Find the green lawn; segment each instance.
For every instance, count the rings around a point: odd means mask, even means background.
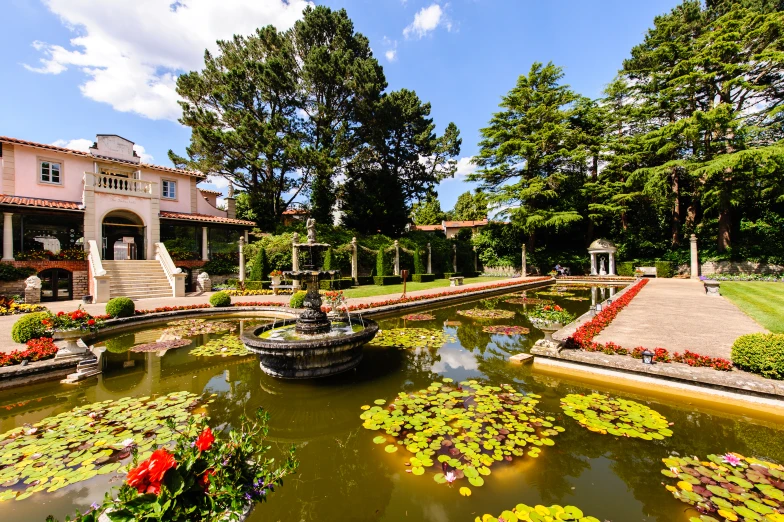
[[[754,282],[722,282],[720,288],[721,294],[730,300],[744,312],[770,331],[776,333],[784,333],[784,283]]]
[[[389,294],[402,294],[403,288],[402,284],[390,285],[385,286],[367,285],[344,290],[344,295],[349,298],[368,297]],[[407,292],[411,292],[421,290],[449,287],[450,281],[447,279],[438,279],[434,281],[425,283],[408,282],[406,286]],[[476,278],[464,278],[464,284],[483,282],[490,282],[505,279],[501,277],[478,277]]]

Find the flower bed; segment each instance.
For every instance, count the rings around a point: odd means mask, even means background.
[[[52,338],[44,337],[45,338],[32,339],[26,343],[27,349],[22,351],[18,350],[8,353],[0,353],[0,367],[20,364],[24,361],[33,362],[53,358],[57,352],[57,347],[54,343]]]
[[[7,306],[0,305],[0,316],[17,315],[35,312],[48,311],[45,306],[37,304],[33,304],[17,303],[12,301]]]
[[[638,347],[630,350],[611,342],[604,344],[592,342],[594,338],[611,323],[622,309],[626,307],[648,282],[648,279],[642,279],[601,311],[589,321],[580,326],[565,342],[565,348],[580,349],[590,352],[600,352],[610,355],[628,355],[640,359],[646,348]],[[729,371],[733,369],[731,362],[725,359],[700,355],[687,350],[683,355],[677,352],[671,355],[665,348],[654,348],[654,362],[667,363],[676,362],[688,364],[693,367],[709,367],[722,371]]]
[[[241,290],[232,289],[228,290],[224,290],[228,295],[233,296],[252,296],[271,295],[275,295],[276,291],[278,295],[288,295],[292,294],[292,290],[288,289],[280,289],[275,291],[262,289],[260,290]]]
[[[784,276],[777,274],[708,274],[700,276],[701,281],[711,280],[718,281],[751,281],[774,282],[784,282]]]

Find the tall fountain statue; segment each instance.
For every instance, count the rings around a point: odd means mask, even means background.
[[[337,270],[324,271],[316,268],[323,261],[323,254],[331,245],[316,242],[315,220],[309,218],[306,223],[307,231],[307,243],[294,243],[295,251],[306,253],[307,260],[302,270],[284,272],[284,278],[300,282],[305,288],[304,309],[295,320],[265,325],[244,333],[242,339],[247,348],[259,355],[262,370],[275,377],[300,379],[327,376],[346,371],[357,366],[363,357],[361,347],[375,336],[379,327],[374,321],[348,315],[332,320],[322,308],[322,301],[319,292],[321,280],[333,279],[340,274]]]

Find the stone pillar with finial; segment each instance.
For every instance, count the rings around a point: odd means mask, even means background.
[[[432,256],[431,245],[428,241],[427,246],[427,251],[428,255],[427,262],[427,272],[428,274],[432,274]]]
[[[358,253],[357,238],[353,236],[351,243],[352,251],[351,268],[351,272],[353,280],[355,285],[358,285]]]
[[[527,261],[526,246],[524,243],[522,246],[522,261],[521,276],[523,277],[527,277]]]
[[[456,255],[457,245],[453,243],[453,272],[457,274],[457,253]]]
[[[395,254],[394,269],[394,275],[396,276],[400,276],[400,265],[399,248],[399,244],[398,240],[395,240],[394,243]]]
[[[699,278],[699,266],[698,251],[697,238],[695,234],[690,234],[690,279],[695,279],[695,280]]]
[[[299,271],[299,250],[297,245],[299,242],[299,234],[295,231],[292,236],[292,271]],[[295,288],[299,287],[299,280],[294,280],[292,284]]]

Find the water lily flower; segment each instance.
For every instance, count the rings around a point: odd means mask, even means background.
[[[725,463],[729,464],[734,467],[739,466],[741,463],[741,459],[739,458],[735,455],[731,453],[727,453],[722,457],[722,461]]]
[[[445,474],[445,479],[449,484],[453,483],[456,479],[456,475],[454,471],[450,471]]]
[[[675,467],[670,467],[670,470],[672,473],[677,475],[681,473],[680,472],[679,468]]]
[[[125,448],[127,448],[133,445],[135,445],[135,441],[133,438],[129,438],[120,442],[121,445]]]

